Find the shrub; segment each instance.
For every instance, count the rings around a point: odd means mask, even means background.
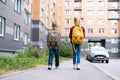
[[[19,57],[32,57],[39,58],[42,54],[39,48],[31,46],[30,46],[27,48],[28,49],[24,51],[26,52],[19,51],[18,54]]]
[[[66,42],[64,43],[60,46],[60,56],[66,57],[70,57],[71,59],[72,55],[72,47],[70,43]]]

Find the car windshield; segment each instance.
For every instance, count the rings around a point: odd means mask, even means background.
[[[91,51],[104,51],[106,50],[102,47],[93,47],[92,46]]]

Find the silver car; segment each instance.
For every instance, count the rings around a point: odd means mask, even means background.
[[[106,61],[106,63],[109,63],[109,54],[107,50],[103,47],[95,46],[96,47],[91,47],[89,51],[87,52],[86,59],[90,61],[90,62],[95,61],[102,61],[102,62]]]

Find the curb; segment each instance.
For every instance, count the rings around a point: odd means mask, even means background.
[[[93,64],[92,65],[94,66],[104,73],[110,77],[114,80],[120,80],[120,78],[116,76],[114,76],[110,73],[97,66]]]
[[[0,78],[7,77],[5,76],[10,76],[16,74],[23,73],[27,71],[31,71],[36,69],[39,68],[37,69],[44,67],[44,65],[41,65],[43,66],[32,68],[20,71],[16,71],[12,73],[1,75]]]

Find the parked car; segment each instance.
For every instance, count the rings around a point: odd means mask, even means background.
[[[96,47],[91,47],[88,51],[86,57],[86,59],[90,61],[90,62],[95,61],[102,61],[102,62],[106,61],[106,63],[109,63],[109,54],[107,50],[103,47],[95,46]]]

